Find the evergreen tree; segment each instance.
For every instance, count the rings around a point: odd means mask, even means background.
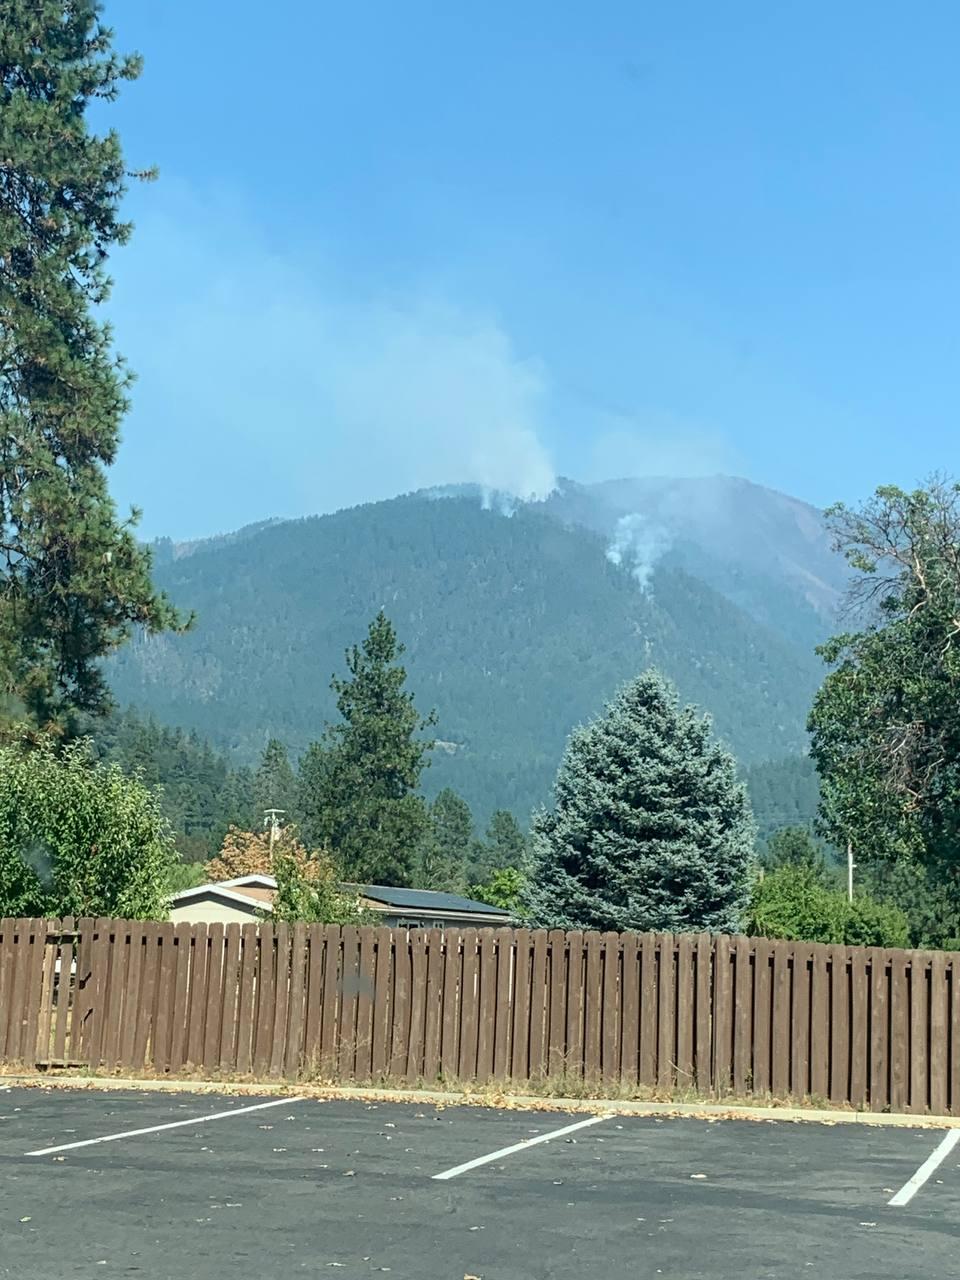
[[[412,693],[405,690],[406,671],[398,662],[404,651],[389,620],[382,610],[371,624],[363,644],[347,650],[348,679],[332,679],[341,721],[328,729],[323,742],[311,745],[301,762],[299,800],[305,839],[330,851],[346,877],[360,883],[409,884],[428,819],[426,806],[417,789],[433,743],[420,735],[434,723],[433,715],[423,718],[416,709]]]
[[[466,802],[450,788],[444,788],[429,807],[429,823],[421,843],[417,879],[418,886],[427,889],[461,893],[465,891],[468,865],[474,843],[474,831],[472,814]]]
[[[253,788],[253,799],[256,812],[261,818],[267,809],[278,809],[283,811],[281,820],[284,825],[297,822],[297,780],[284,746],[278,739],[271,739],[267,744],[254,777]]]
[[[815,839],[805,827],[787,827],[775,832],[768,841],[762,858],[763,866],[772,870],[784,865],[802,867],[809,871],[822,883],[827,883],[828,878],[827,865],[822,851]]]
[[[478,843],[476,861],[472,872],[476,878],[489,879],[494,873],[509,869],[517,870],[525,865],[528,851],[527,838],[513,814],[507,810],[499,809],[492,814],[483,841]]]
[[[92,133],[85,118],[90,102],[114,99],[120,83],[140,75],[140,58],[117,56],[94,0],[5,0],[0,27],[0,528],[4,550],[0,570],[0,689],[12,706],[24,709],[40,723],[67,718],[72,710],[100,712],[109,701],[99,661],[125,639],[134,624],[156,630],[178,624],[173,608],[151,585],[149,554],[137,544],[129,523],[119,523],[107,489],[105,469],[115,460],[129,377],[112,350],[110,330],[96,316],[111,287],[104,265],[110,247],[126,241],[131,228],[117,218],[126,172],[117,135]]]
[[[528,913],[535,925],[608,930],[735,931],[740,925],[747,896],[754,835],[752,815],[743,785],[737,781],[735,760],[711,738],[711,723],[691,707],[681,708],[673,686],[653,670],[627,684],[599,718],[572,733],[556,778],[554,810],[540,812],[534,820],[531,876],[526,895]]]

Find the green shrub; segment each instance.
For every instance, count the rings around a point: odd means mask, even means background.
[[[881,903],[866,895],[857,895],[851,903],[843,891],[827,887],[812,867],[786,863],[757,879],[754,885],[746,926],[748,932],[757,936],[849,945],[900,947],[908,945],[909,933],[907,918],[899,908],[891,904]]]

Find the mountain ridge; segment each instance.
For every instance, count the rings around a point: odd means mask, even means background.
[[[109,664],[117,699],[203,734],[244,762],[252,761],[270,736],[278,736],[296,754],[322,732],[323,722],[335,714],[328,681],[378,608],[385,607],[406,644],[410,683],[422,708],[438,707],[438,737],[445,743],[429,773],[429,790],[452,784],[481,816],[502,805],[522,814],[545,800],[567,733],[597,712],[621,682],[648,665],[658,665],[675,680],[683,697],[704,707],[746,765],[804,750],[806,709],[821,672],[806,633],[826,630],[823,617],[804,614],[792,582],[774,582],[770,568],[738,568],[727,547],[720,559],[711,547],[713,577],[741,573],[726,593],[692,570],[708,550],[678,535],[651,567],[644,590],[628,560],[613,564],[609,530],[570,519],[569,507],[547,504],[518,505],[510,519],[472,497],[433,498],[416,494],[299,520],[264,523],[156,562],[157,581],[180,606],[198,611],[197,629],[187,637],[140,637]],[[574,494],[579,504],[599,503],[590,520],[616,528],[620,508],[581,485]],[[771,607],[774,585],[783,597]]]

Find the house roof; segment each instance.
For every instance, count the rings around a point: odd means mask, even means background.
[[[443,915],[475,915],[507,922],[511,918],[509,912],[492,905],[458,895],[443,892],[377,885],[344,885],[343,889],[353,889],[375,908],[380,907],[394,911]],[[262,874],[254,874],[217,882],[211,882],[180,891],[171,896],[171,904],[179,904],[209,896],[249,907],[269,908],[276,890],[276,878]]]
[[[225,883],[212,882],[177,892],[170,897],[170,906],[210,896],[232,903],[254,909],[269,907],[273,898],[268,890],[253,887],[247,891],[241,888],[227,888]]]
[[[454,894],[444,892],[375,885],[359,885],[359,892],[370,901],[401,910],[430,912],[434,911],[457,913],[484,914],[499,917],[509,918],[510,912],[493,905]]]

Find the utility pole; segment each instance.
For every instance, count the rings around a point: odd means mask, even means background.
[[[847,848],[848,895],[848,901],[853,903],[853,883],[854,863],[852,845],[852,841],[848,841]]]
[[[269,851],[272,857],[274,845],[281,829],[279,818],[286,811],[279,809],[272,808],[265,810],[264,816],[264,828],[268,830],[269,834]]]

